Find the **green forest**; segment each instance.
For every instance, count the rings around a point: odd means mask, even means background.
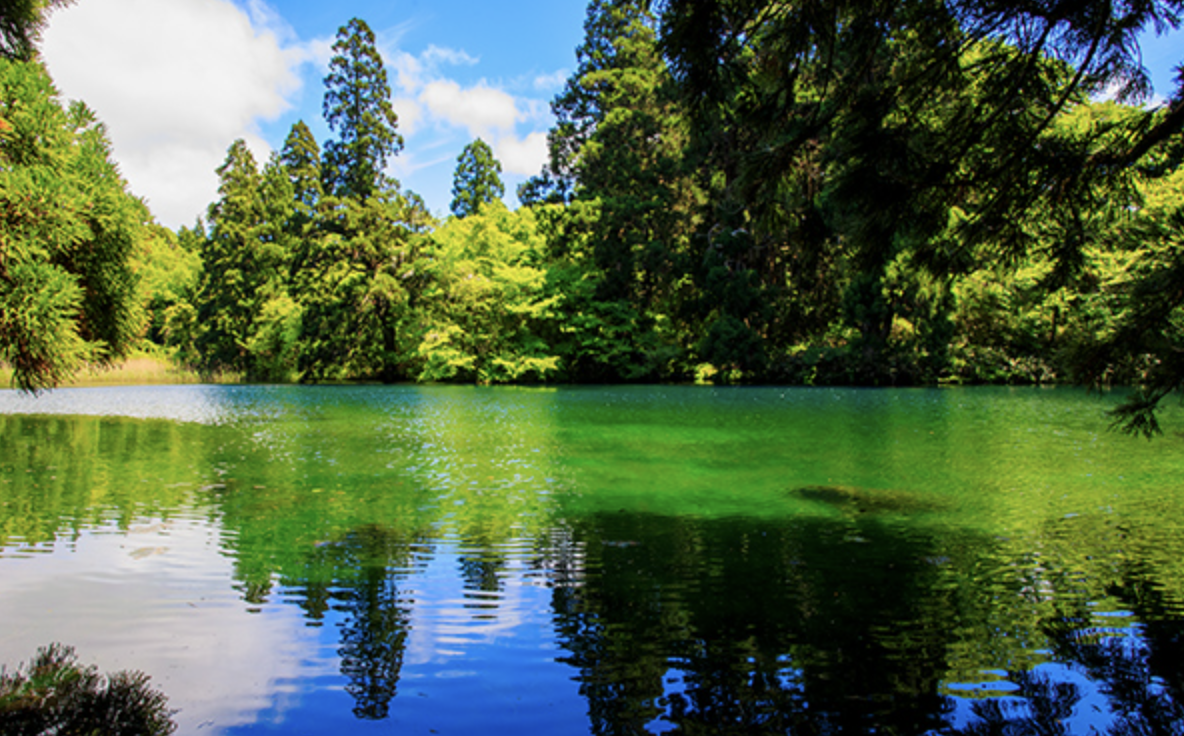
[[[318,143],[304,122],[294,124],[281,150],[258,162],[242,139],[230,143],[219,176],[218,198],[190,228],[165,229],[120,178],[103,125],[83,103],[62,101],[36,52],[37,33],[53,0],[6,0],[0,11],[0,355],[21,390],[57,386],[85,366],[113,364],[134,350],[153,349],[202,374],[262,382],[396,381],[502,383],[687,382],[889,386],[970,383],[1075,383],[1136,388],[1115,419],[1129,431],[1156,433],[1155,409],[1184,379],[1184,92],[1155,105],[1139,52],[1139,35],[1180,25],[1184,2],[1023,2],[972,0],[813,1],[751,0],[591,0],[573,74],[554,101],[549,164],[517,191],[520,207],[510,210],[491,146],[474,139],[457,159],[450,216],[440,220],[386,171],[403,146],[386,71],[368,24],[355,18],[338,29],[324,86],[323,113],[332,138]]]

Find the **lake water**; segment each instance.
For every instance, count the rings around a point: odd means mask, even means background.
[[[1182,733],[1184,717],[1184,439],[1174,433],[1151,442],[1107,431],[1105,412],[1117,399],[1081,391],[1002,388],[887,390],[660,387],[557,388],[178,386],[57,390],[37,398],[0,391],[0,663],[16,665],[50,642],[65,642],[102,670],[140,669],[169,696],[181,734],[986,733],[992,727],[1046,727],[1041,733]],[[1184,425],[1174,408],[1164,426]]]

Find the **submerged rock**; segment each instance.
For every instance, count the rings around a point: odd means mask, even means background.
[[[791,490],[790,494],[810,502],[821,503],[838,508],[846,512],[864,513],[925,512],[939,510],[943,505],[934,497],[909,491],[904,491],[893,489],[879,489],[840,485],[813,485],[801,487]]]

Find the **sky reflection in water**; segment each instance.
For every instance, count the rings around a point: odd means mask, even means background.
[[[27,660],[37,645],[64,640],[103,669],[142,668],[170,695],[183,733],[320,733],[404,730],[461,733],[786,732],[982,732],[991,723],[1038,721],[1070,733],[1184,725],[1177,703],[1184,683],[1184,537],[1181,533],[1184,441],[1174,435],[1152,444],[1105,432],[1106,397],[1070,391],[985,389],[895,391],[663,388],[184,387],[66,389],[35,398],[0,391],[0,663]]]

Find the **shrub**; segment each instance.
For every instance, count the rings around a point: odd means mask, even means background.
[[[148,676],[140,672],[123,671],[104,676],[94,667],[80,666],[73,647],[52,644],[39,650],[27,667],[18,667],[14,673],[0,667],[0,732],[9,736],[39,736],[50,734],[65,736],[90,736],[95,733],[110,736],[160,736],[171,734],[176,728],[164,694],[149,687]]]

